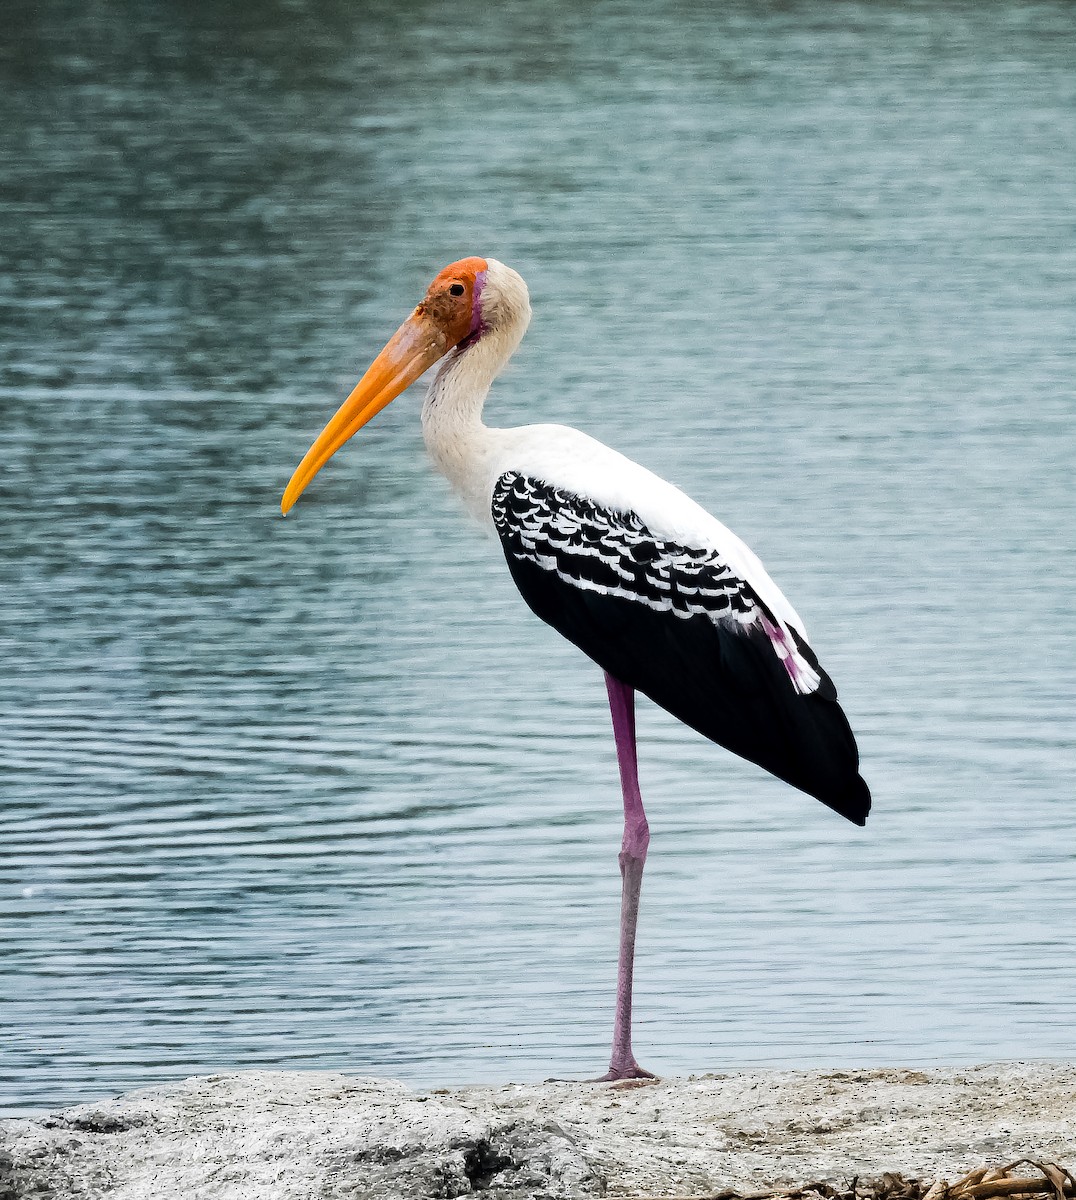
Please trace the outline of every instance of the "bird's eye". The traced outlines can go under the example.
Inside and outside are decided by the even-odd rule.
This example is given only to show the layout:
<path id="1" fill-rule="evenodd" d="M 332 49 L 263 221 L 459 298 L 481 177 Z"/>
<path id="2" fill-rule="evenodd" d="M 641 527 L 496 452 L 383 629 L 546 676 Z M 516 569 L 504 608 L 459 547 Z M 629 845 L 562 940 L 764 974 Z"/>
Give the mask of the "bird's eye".
<path id="1" fill-rule="evenodd" d="M 463 296 L 465 289 L 461 283 L 452 283 L 449 289 L 450 294 L 454 296 Z"/>

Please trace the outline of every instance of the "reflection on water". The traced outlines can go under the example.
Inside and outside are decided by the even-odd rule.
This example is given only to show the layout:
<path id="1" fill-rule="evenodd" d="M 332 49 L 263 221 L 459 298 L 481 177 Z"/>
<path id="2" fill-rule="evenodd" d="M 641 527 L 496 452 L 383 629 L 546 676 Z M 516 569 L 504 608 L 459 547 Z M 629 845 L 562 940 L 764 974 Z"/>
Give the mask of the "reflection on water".
<path id="1" fill-rule="evenodd" d="M 611 1027 L 620 801 L 600 674 L 525 612 L 492 545 L 471 528 L 423 461 L 414 396 L 392 407 L 330 466 L 287 522 L 275 515 L 282 484 L 322 422 L 444 261 L 477 251 L 508 260 L 530 281 L 537 320 L 490 409 L 501 424 L 540 418 L 576 423 L 680 482 L 755 545 L 808 622 L 857 728 L 877 808 L 863 832 L 645 707 L 639 721 L 653 835 L 639 948 L 638 1053 L 655 1070 L 1072 1056 L 1075 1019 L 1073 497 L 1072 493 L 1076 15 L 1070 5 L 765 5 L 508 3 L 461 20 L 442 6 L 301 2 L 185 9 L 9 2 L 0 54 L 0 186 L 7 236 L 0 240 L 0 789 L 0 1094 L 8 1107 L 53 1105 L 218 1067 L 290 1066 L 386 1072 L 416 1083 L 538 1078 L 601 1068 Z"/>

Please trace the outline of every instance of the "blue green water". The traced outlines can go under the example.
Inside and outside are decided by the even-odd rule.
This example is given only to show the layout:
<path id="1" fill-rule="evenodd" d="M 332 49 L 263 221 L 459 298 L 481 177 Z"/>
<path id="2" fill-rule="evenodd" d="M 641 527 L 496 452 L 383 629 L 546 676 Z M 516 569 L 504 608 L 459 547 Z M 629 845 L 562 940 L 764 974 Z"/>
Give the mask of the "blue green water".
<path id="1" fill-rule="evenodd" d="M 1076 442 L 1076 9 L 1067 4 L 730 4 L 514 0 L 479 12 L 435 3 L 170 6 L 8 0 L 0 59 L 0 1099 L 9 1110 L 58 1105 L 193 1073 L 250 1066 L 341 1068 L 432 1084 L 594 1074 L 605 1067 L 611 1028 L 618 902 L 619 791 L 601 674 L 526 612 L 499 554 L 425 465 L 414 390 L 334 460 L 286 522 L 277 498 L 309 441 L 442 264 L 468 253 L 498 256 L 529 280 L 536 320 L 488 408 L 492 423 L 574 423 L 677 481 L 753 545 L 803 616 L 857 731 L 876 810 L 863 831 L 642 705 L 639 742 L 652 834 L 638 950 L 636 1051 L 663 1074 L 759 1065 L 911 1064 L 1076 1056 L 1076 669 L 1073 447 Z"/>

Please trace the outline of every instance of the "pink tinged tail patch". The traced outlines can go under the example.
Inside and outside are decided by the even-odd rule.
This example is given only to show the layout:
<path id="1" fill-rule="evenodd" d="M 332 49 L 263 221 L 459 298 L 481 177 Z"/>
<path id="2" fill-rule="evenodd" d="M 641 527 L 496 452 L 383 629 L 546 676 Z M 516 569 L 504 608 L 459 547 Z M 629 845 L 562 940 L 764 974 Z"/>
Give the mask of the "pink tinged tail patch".
<path id="1" fill-rule="evenodd" d="M 817 691 L 821 681 L 819 674 L 801 655 L 788 632 L 783 626 L 775 625 L 763 615 L 760 622 L 774 650 L 785 669 L 797 694 L 807 695 Z"/>

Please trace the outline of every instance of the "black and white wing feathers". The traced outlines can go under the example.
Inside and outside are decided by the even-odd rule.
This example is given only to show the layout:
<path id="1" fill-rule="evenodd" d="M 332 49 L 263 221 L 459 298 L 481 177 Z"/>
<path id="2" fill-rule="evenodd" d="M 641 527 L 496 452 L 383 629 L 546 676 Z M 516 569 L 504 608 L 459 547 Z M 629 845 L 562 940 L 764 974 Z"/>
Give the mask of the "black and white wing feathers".
<path id="1" fill-rule="evenodd" d="M 858 774 L 858 750 L 833 686 L 803 637 L 775 616 L 750 584 L 714 548 L 685 546 L 657 537 L 634 512 L 619 512 L 516 471 L 500 476 L 493 491 L 492 517 L 513 578 L 530 608 L 616 678 L 637 689 L 702 734 L 814 796 L 857 823 L 864 823 L 870 802 L 868 789 Z"/>

